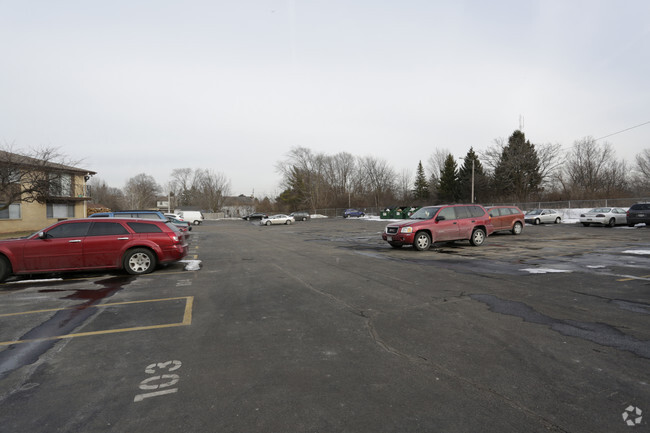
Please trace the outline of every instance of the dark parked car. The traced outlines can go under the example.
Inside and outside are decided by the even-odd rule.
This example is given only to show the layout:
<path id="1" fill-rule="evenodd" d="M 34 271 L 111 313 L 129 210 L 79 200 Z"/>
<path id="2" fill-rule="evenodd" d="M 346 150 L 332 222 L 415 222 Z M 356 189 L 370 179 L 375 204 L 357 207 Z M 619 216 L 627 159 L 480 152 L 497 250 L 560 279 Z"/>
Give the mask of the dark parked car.
<path id="1" fill-rule="evenodd" d="M 489 214 L 491 218 L 492 225 L 494 226 L 494 231 L 510 231 L 511 233 L 516 235 L 521 234 L 524 226 L 524 214 L 517 206 L 492 206 L 487 208 Z"/>
<path id="2" fill-rule="evenodd" d="M 306 221 L 311 219 L 309 212 L 303 211 L 297 211 L 299 212 L 294 212 L 289 215 L 293 216 L 296 221 Z"/>
<path id="3" fill-rule="evenodd" d="M 258 219 L 260 220 L 264 218 L 268 218 L 268 215 L 264 213 L 263 213 L 255 212 L 257 213 L 252 213 L 246 216 L 245 216 L 241 218 L 248 221 Z"/>
<path id="4" fill-rule="evenodd" d="M 174 262 L 187 256 L 188 246 L 183 235 L 176 226 L 166 221 L 154 220 L 113 218 L 109 219 L 87 218 L 59 222 L 27 237 L 18 239 L 0 240 L 0 282 L 13 274 L 25 274 L 107 269 L 123 269 L 130 274 L 145 274 L 153 271 L 157 264 Z"/>
<path id="5" fill-rule="evenodd" d="M 650 203 L 638 203 L 633 205 L 628 209 L 627 214 L 627 222 L 628 226 L 632 227 L 639 223 L 645 223 L 646 227 L 650 226 Z"/>
<path id="6" fill-rule="evenodd" d="M 343 214 L 344 219 L 345 218 L 352 217 L 364 217 L 365 215 L 365 213 L 359 210 L 355 209 L 346 209 Z"/>
<path id="7" fill-rule="evenodd" d="M 405 245 L 412 245 L 416 250 L 423 251 L 428 249 L 434 242 L 464 240 L 469 240 L 472 245 L 479 246 L 483 244 L 485 240 L 494 230 L 489 216 L 486 210 L 480 205 L 442 205 L 423 207 L 414 213 L 408 220 L 387 225 L 382 235 L 383 240 L 387 241 L 393 248 L 400 248 Z"/>

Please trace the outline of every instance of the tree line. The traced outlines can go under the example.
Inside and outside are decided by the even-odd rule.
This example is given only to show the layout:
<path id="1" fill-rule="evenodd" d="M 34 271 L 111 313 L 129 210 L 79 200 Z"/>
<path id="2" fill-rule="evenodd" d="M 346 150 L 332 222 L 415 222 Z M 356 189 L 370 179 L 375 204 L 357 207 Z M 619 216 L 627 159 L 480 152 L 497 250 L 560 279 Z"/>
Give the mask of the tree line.
<path id="1" fill-rule="evenodd" d="M 605 198 L 636 197 L 650 193 L 650 149 L 646 149 L 636 156 L 634 165 L 630 166 L 623 160 L 617 159 L 611 143 L 600 143 L 591 136 L 576 141 L 568 151 L 564 152 L 559 144 L 532 144 L 521 130 L 516 130 L 507 140 L 498 139 L 485 151 L 479 154 L 471 147 L 460 162 L 448 150 L 436 149 L 426 162 L 426 168 L 419 160 L 413 176 L 408 170 L 397 174 L 387 161 L 373 156 L 358 157 L 345 152 L 332 155 L 318 153 L 304 147 L 294 147 L 276 167 L 282 178 L 282 193 L 275 199 L 278 210 L 338 208 L 351 206 L 362 207 L 387 207 L 393 205 L 414 205 L 469 202 L 485 203 L 573 200 Z"/>
<path id="2" fill-rule="evenodd" d="M 91 180 L 93 202 L 113 210 L 128 209 L 147 209 L 155 206 L 158 199 L 164 196 L 170 201 L 170 209 L 191 206 L 210 212 L 217 212 L 223 207 L 226 199 L 231 193 L 230 180 L 224 175 L 209 169 L 200 169 L 182 168 L 172 170 L 169 183 L 164 188 L 159 185 L 152 176 L 145 173 L 138 174 L 128 179 L 123 189 L 111 187 L 99 178 Z"/>
<path id="3" fill-rule="evenodd" d="M 522 131 L 516 129 L 508 139 L 497 139 L 485 152 L 477 153 L 472 146 L 459 162 L 447 149 L 435 149 L 424 164 L 418 160 L 414 175 L 409 169 L 397 173 L 387 161 L 375 156 L 356 156 L 346 152 L 331 155 L 317 152 L 305 147 L 296 147 L 290 150 L 285 159 L 276 163 L 276 170 L 281 176 L 281 194 L 255 201 L 259 210 L 271 212 L 350 207 L 386 207 L 394 205 L 416 206 L 425 204 L 470 202 L 483 203 L 578 200 L 587 199 L 636 197 L 650 195 L 650 148 L 636 155 L 633 165 L 617 158 L 611 144 L 586 137 L 576 141 L 568 151 L 563 151 L 559 144 L 532 144 Z M 231 191 L 230 179 L 210 169 L 179 168 L 172 171 L 169 182 L 162 188 L 151 175 L 141 173 L 129 178 L 122 189 L 109 186 L 97 176 L 90 180 L 92 201 L 113 210 L 152 208 L 163 195 L 171 199 L 171 208 L 194 206 L 209 212 L 221 211 Z M 49 147 L 21 157 L 9 147 L 0 151 L 0 212 L 13 202 L 43 200 L 57 178 L 37 172 L 31 173 L 16 169 L 26 162 L 21 159 L 38 160 L 43 168 L 56 164 L 75 165 L 57 150 Z M 23 190 L 17 189 L 16 184 L 23 184 Z"/>

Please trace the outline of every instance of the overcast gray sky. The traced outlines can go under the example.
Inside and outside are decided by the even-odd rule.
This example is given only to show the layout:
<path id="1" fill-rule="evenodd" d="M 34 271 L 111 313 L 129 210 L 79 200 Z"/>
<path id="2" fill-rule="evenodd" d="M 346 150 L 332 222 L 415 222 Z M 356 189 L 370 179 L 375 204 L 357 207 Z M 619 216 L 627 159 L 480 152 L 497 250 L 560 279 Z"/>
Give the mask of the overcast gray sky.
<path id="1" fill-rule="evenodd" d="M 295 145 L 330 154 L 345 151 L 357 156 L 371 155 L 387 160 L 398 173 L 405 169 L 415 172 L 419 160 L 425 162 L 436 148 L 448 149 L 460 159 L 472 146 L 479 152 L 491 146 L 495 138 L 507 138 L 523 121 L 525 134 L 532 143 L 559 143 L 566 149 L 586 135 L 598 138 L 650 121 L 650 2 L 646 0 L 441 1 L 429 0 L 192 0 L 30 1 L 0 0 L 0 141 L 22 148 L 56 147 L 114 187 L 123 187 L 129 177 L 146 172 L 164 186 L 174 168 L 202 168 L 225 174 L 231 181 L 233 194 L 275 195 L 281 191 L 275 166 Z M 618 156 L 632 163 L 634 156 L 650 145 L 650 123 L 605 139 L 614 145 Z"/>

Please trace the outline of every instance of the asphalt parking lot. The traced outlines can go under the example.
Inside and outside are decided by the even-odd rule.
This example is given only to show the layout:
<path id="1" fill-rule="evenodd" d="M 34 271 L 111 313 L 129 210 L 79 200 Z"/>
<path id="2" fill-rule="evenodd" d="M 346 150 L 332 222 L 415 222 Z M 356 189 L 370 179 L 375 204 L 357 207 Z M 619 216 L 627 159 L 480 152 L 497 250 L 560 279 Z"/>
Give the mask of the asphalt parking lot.
<path id="1" fill-rule="evenodd" d="M 584 227 L 572 224 L 526 226 L 523 235 L 495 234 L 482 247 L 471 247 L 468 242 L 435 245 L 430 251 L 394 250 L 380 238 L 385 222 L 360 219 L 316 219 L 287 226 L 264 227 L 247 221 L 209 221 L 193 229 L 189 262 L 175 264 L 137 278 L 120 272 L 42 276 L 0 283 L 0 430 L 10 432 L 489 432 L 610 432 L 649 431 L 650 409 L 650 228 Z"/>

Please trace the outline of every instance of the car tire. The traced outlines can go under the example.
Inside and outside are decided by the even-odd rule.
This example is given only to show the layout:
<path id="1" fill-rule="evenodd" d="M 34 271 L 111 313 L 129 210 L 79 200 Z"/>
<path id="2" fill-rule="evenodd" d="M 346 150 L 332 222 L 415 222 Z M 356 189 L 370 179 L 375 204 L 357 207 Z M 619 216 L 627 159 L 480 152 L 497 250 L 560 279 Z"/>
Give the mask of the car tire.
<path id="1" fill-rule="evenodd" d="M 559 224 L 561 222 L 561 218 L 559 217 L 557 217 L 554 222 L 555 224 Z"/>
<path id="2" fill-rule="evenodd" d="M 539 218 L 536 218 L 533 223 L 535 224 L 533 225 L 539 225 L 541 221 L 540 220 Z"/>
<path id="3" fill-rule="evenodd" d="M 200 221 L 196 220 L 192 223 L 195 225 L 200 225 L 201 223 Z"/>
<path id="4" fill-rule="evenodd" d="M 265 225 L 270 226 L 272 224 L 271 221 L 267 221 L 265 224 Z"/>
<path id="5" fill-rule="evenodd" d="M 303 222 L 306 221 L 306 217 L 303 217 L 302 220 Z"/>
<path id="6" fill-rule="evenodd" d="M 516 221 L 511 231 L 513 235 L 517 235 L 521 234 L 523 230 L 523 226 L 522 223 Z"/>
<path id="7" fill-rule="evenodd" d="M 616 222 L 615 218 L 611 218 L 608 222 L 607 227 L 614 227 L 616 223 Z"/>
<path id="8" fill-rule="evenodd" d="M 291 224 L 291 220 L 287 220 L 285 223 L 286 225 L 290 225 Z"/>
<path id="9" fill-rule="evenodd" d="M 586 223 L 584 222 L 581 224 L 585 227 L 589 227 L 590 225 L 590 223 Z"/>
<path id="10" fill-rule="evenodd" d="M 429 249 L 431 245 L 431 239 L 430 235 L 426 232 L 423 231 L 416 234 L 413 243 L 414 248 L 419 251 L 425 251 Z"/>
<path id="11" fill-rule="evenodd" d="M 389 242 L 390 246 L 395 249 L 401 249 L 403 245 L 404 244 L 400 244 Z"/>
<path id="12" fill-rule="evenodd" d="M 127 273 L 134 275 L 138 275 L 150 273 L 155 269 L 157 260 L 155 255 L 151 250 L 144 248 L 135 248 L 128 251 L 125 255 L 123 261 L 123 266 Z"/>
<path id="13" fill-rule="evenodd" d="M 342 217 L 347 218 L 348 218 L 348 215 L 345 215 Z"/>
<path id="14" fill-rule="evenodd" d="M 476 246 L 480 246 L 484 243 L 486 238 L 486 234 L 484 230 L 479 228 L 475 228 L 477 229 L 474 229 L 470 238 L 470 241 L 471 245 Z"/>
<path id="15" fill-rule="evenodd" d="M 4 281 L 11 273 L 11 266 L 7 258 L 0 256 L 0 282 Z"/>
<path id="16" fill-rule="evenodd" d="M 628 227 L 635 227 L 635 224 L 632 224 L 628 223 L 628 225 L 627 223 Z"/>
<path id="17" fill-rule="evenodd" d="M 244 218 L 247 220 L 245 221 L 250 221 L 250 218 L 248 217 Z"/>

